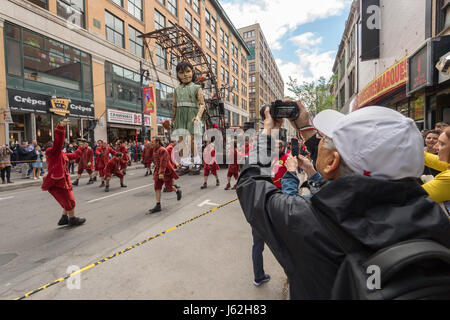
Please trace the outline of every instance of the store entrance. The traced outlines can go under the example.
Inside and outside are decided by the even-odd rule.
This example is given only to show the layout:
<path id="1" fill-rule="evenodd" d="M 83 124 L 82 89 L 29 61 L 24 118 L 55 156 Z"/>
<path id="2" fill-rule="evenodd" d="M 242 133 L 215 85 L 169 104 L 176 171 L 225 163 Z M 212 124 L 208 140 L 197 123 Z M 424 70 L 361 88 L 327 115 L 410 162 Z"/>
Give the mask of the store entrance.
<path id="1" fill-rule="evenodd" d="M 10 131 L 9 141 L 9 145 L 14 144 L 17 142 L 20 144 L 22 143 L 23 139 L 23 132 L 19 131 Z"/>

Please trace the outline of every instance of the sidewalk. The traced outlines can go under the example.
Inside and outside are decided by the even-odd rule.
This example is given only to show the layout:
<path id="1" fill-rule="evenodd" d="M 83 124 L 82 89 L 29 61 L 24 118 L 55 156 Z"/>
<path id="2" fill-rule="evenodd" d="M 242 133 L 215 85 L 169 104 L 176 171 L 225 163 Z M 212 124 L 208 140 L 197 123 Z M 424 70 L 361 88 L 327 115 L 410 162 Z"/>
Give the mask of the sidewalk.
<path id="1" fill-rule="evenodd" d="M 41 186 L 43 181 L 41 175 L 41 179 L 35 180 L 34 181 L 32 177 L 24 179 L 21 178 L 21 173 L 16 172 L 16 168 L 13 167 L 11 170 L 11 180 L 15 183 L 11 184 L 0 184 L 0 193 L 2 192 L 15 190 L 29 187 L 34 186 Z M 127 167 L 127 170 L 131 170 L 142 169 L 145 167 L 143 164 L 133 162 L 131 166 Z M 76 165 L 74 170 L 75 174 L 70 175 L 72 181 L 76 179 L 77 173 L 76 175 L 77 167 Z M 81 178 L 87 178 L 88 174 L 86 172 L 82 174 Z M 45 176 L 47 173 L 47 168 L 45 168 Z"/>

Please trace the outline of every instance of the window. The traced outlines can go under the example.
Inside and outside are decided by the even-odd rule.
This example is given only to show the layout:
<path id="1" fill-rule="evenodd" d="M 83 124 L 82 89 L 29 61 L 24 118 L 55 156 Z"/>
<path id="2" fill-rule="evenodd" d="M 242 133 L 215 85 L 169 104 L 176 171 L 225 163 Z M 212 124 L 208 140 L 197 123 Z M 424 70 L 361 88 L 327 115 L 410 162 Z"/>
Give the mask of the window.
<path id="1" fill-rule="evenodd" d="M 196 37 L 200 39 L 200 26 L 199 22 L 195 19 L 194 20 L 194 28 L 193 32 Z"/>
<path id="2" fill-rule="evenodd" d="M 125 47 L 124 42 L 124 22 L 113 15 L 106 11 L 106 24 L 105 22 L 106 30 L 106 38 L 108 41 L 113 43 L 118 46 L 123 48 Z"/>
<path id="3" fill-rule="evenodd" d="M 239 83 L 237 79 L 233 76 L 232 79 L 232 84 L 235 90 L 238 91 L 239 91 Z"/>
<path id="4" fill-rule="evenodd" d="M 176 75 L 176 67 L 178 64 L 178 57 L 172 53 L 171 54 L 170 67 L 171 73 Z"/>
<path id="5" fill-rule="evenodd" d="M 238 59 L 238 48 L 233 42 L 232 44 L 232 53 L 235 58 Z"/>
<path id="6" fill-rule="evenodd" d="M 345 95 L 345 85 L 341 88 L 340 93 L 340 98 L 341 102 L 340 106 L 342 109 L 345 105 L 346 100 Z"/>
<path id="7" fill-rule="evenodd" d="M 60 87 L 73 90 L 79 92 L 92 93 L 92 71 L 91 56 L 75 48 L 20 27 L 9 23 L 5 23 L 5 39 L 6 67 L 8 76 L 14 76 L 29 80 L 39 82 L 48 86 L 48 92 Z"/>
<path id="8" fill-rule="evenodd" d="M 241 79 L 245 84 L 247 81 L 247 73 L 243 70 L 241 70 Z"/>
<path id="9" fill-rule="evenodd" d="M 221 68 L 221 79 L 224 83 L 225 81 L 225 70 L 222 66 Z"/>
<path id="10" fill-rule="evenodd" d="M 349 84 L 348 89 L 349 93 L 349 97 L 352 97 L 355 92 L 355 70 L 353 69 L 350 74 L 348 78 L 348 82 Z"/>
<path id="11" fill-rule="evenodd" d="M 225 83 L 229 84 L 229 73 L 226 69 L 225 72 Z"/>
<path id="12" fill-rule="evenodd" d="M 213 17 L 211 17 L 211 24 L 210 26 L 213 32 L 216 33 L 217 33 L 216 28 L 217 23 L 215 18 Z"/>
<path id="13" fill-rule="evenodd" d="M 82 28 L 86 27 L 85 26 L 85 19 L 84 0 L 57 0 L 57 12 L 58 16 L 64 18 L 69 22 L 74 24 Z"/>
<path id="14" fill-rule="evenodd" d="M 165 5 L 165 0 L 156 0 L 163 5 L 164 7 Z"/>
<path id="15" fill-rule="evenodd" d="M 210 49 L 211 49 L 211 35 L 207 32 L 206 31 L 205 37 L 206 47 Z"/>
<path id="16" fill-rule="evenodd" d="M 168 8 L 169 12 L 170 12 L 175 16 L 179 15 L 178 14 L 177 4 L 177 0 L 167 0 L 168 2 Z"/>
<path id="17" fill-rule="evenodd" d="M 112 2 L 113 2 L 119 6 L 123 7 L 123 0 L 112 0 Z"/>
<path id="18" fill-rule="evenodd" d="M 251 41 L 246 42 L 247 47 L 252 48 L 250 47 L 255 47 L 255 40 L 251 40 Z"/>
<path id="19" fill-rule="evenodd" d="M 200 5 L 199 0 L 192 0 L 192 6 L 195 12 L 198 12 L 196 13 L 200 14 Z"/>
<path id="20" fill-rule="evenodd" d="M 238 65 L 233 59 L 232 62 L 232 69 L 234 73 L 238 75 L 239 70 Z"/>
<path id="21" fill-rule="evenodd" d="M 340 67 L 339 78 L 342 79 L 345 73 L 345 51 L 342 57 L 342 60 L 340 62 Z"/>
<path id="22" fill-rule="evenodd" d="M 250 94 L 254 94 L 256 91 L 256 87 L 252 86 L 249 87 L 249 92 Z"/>
<path id="23" fill-rule="evenodd" d="M 157 10 L 155 8 L 155 13 L 154 17 L 155 23 L 155 30 L 164 29 L 166 26 L 166 20 L 164 16 Z"/>
<path id="24" fill-rule="evenodd" d="M 246 97 L 247 95 L 247 87 L 243 84 L 241 84 L 241 94 L 245 95 Z"/>
<path id="25" fill-rule="evenodd" d="M 223 29 L 221 27 L 220 32 L 220 39 L 224 44 L 224 39 L 225 33 Z"/>
<path id="26" fill-rule="evenodd" d="M 255 74 L 253 74 L 249 76 L 249 83 L 255 83 L 256 82 L 256 78 Z"/>
<path id="27" fill-rule="evenodd" d="M 137 37 L 143 34 L 129 25 L 129 34 L 130 52 L 142 58 L 144 57 L 144 48 L 143 39 Z"/>
<path id="28" fill-rule="evenodd" d="M 243 100 L 242 98 L 241 105 L 244 110 L 248 110 L 247 107 L 247 102 L 244 98 Z M 247 120 L 246 116 L 244 120 L 243 118 L 243 122 L 247 122 Z"/>
<path id="29" fill-rule="evenodd" d="M 211 16 L 210 12 L 206 9 L 205 10 L 205 20 L 207 25 L 210 26 L 211 24 Z"/>
<path id="30" fill-rule="evenodd" d="M 227 48 L 229 47 L 229 38 L 227 34 L 224 34 L 224 43 Z"/>
<path id="31" fill-rule="evenodd" d="M 245 55 L 243 54 L 241 54 L 241 63 L 243 68 L 247 68 L 247 59 Z"/>
<path id="32" fill-rule="evenodd" d="M 211 66 L 214 74 L 217 76 L 217 61 L 214 59 L 212 59 Z"/>
<path id="33" fill-rule="evenodd" d="M 255 72 L 256 68 L 255 67 L 255 63 L 253 62 L 249 64 L 249 72 Z"/>
<path id="34" fill-rule="evenodd" d="M 140 75 L 137 73 L 106 61 L 105 64 L 105 76 L 106 98 L 120 103 L 121 101 L 127 103 L 123 106 L 127 109 L 136 110 L 140 110 L 141 106 L 141 94 Z M 128 104 L 135 104 L 134 108 Z"/>
<path id="35" fill-rule="evenodd" d="M 436 1 L 436 34 L 438 34 L 449 27 L 450 27 L 450 1 L 448 0 L 440 0 Z"/>
<path id="36" fill-rule="evenodd" d="M 217 43 L 215 39 L 212 39 L 211 44 L 211 49 L 213 52 L 217 54 Z"/>
<path id="37" fill-rule="evenodd" d="M 244 35 L 244 39 L 250 38 L 254 38 L 255 36 L 255 30 L 250 30 L 252 31 L 245 32 Z"/>
<path id="38" fill-rule="evenodd" d="M 156 66 L 162 69 L 167 69 L 167 53 L 159 44 L 155 44 L 156 52 Z"/>
<path id="39" fill-rule="evenodd" d="M 192 16 L 186 9 L 185 14 L 185 25 L 187 29 L 191 31 L 193 30 L 192 23 Z"/>
<path id="40" fill-rule="evenodd" d="M 172 105 L 174 94 L 174 88 L 165 84 L 157 82 L 155 87 L 156 91 L 156 102 L 158 107 L 157 110 L 157 116 L 167 117 L 171 118 L 172 116 Z"/>
<path id="41" fill-rule="evenodd" d="M 48 9 L 48 0 L 27 0 L 30 2 L 44 9 Z"/>
<path id="42" fill-rule="evenodd" d="M 143 16 L 142 12 L 143 12 L 142 0 L 128 0 L 128 12 L 132 15 L 139 20 L 143 21 Z"/>

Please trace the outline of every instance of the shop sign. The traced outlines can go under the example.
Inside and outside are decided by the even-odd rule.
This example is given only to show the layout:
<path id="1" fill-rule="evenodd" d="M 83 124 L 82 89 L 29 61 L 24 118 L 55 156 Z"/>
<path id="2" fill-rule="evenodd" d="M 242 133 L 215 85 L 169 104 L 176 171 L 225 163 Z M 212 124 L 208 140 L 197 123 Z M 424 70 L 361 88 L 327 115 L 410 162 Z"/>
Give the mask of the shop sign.
<path id="1" fill-rule="evenodd" d="M 52 108 L 51 107 L 49 111 L 61 116 L 66 117 L 69 113 L 70 115 L 70 110 L 68 110 L 69 106 L 69 102 L 72 102 L 68 99 L 60 98 L 53 98 L 50 100 Z"/>
<path id="2" fill-rule="evenodd" d="M 52 112 L 62 116 L 70 116 L 94 119 L 94 106 L 91 102 L 87 102 L 72 100 L 65 98 L 54 98 L 50 96 L 10 89 L 8 89 L 8 97 L 10 109 L 22 111 L 42 113 Z"/>
<path id="3" fill-rule="evenodd" d="M 108 117 L 108 122 L 126 124 L 131 125 L 142 126 L 142 115 L 137 113 L 130 112 L 118 110 L 108 109 L 108 113 L 107 111 Z M 147 126 L 151 126 L 151 117 L 149 116 L 145 116 L 145 125 Z"/>
<path id="4" fill-rule="evenodd" d="M 365 61 L 374 59 L 378 59 L 380 56 L 380 39 L 381 19 L 381 15 L 380 0 L 361 0 L 361 19 L 362 17 L 361 26 L 361 61 Z"/>
<path id="5" fill-rule="evenodd" d="M 381 96 L 386 94 L 402 86 L 407 82 L 408 76 L 408 61 L 407 56 L 386 70 L 375 79 L 371 82 L 359 93 L 357 97 L 357 104 L 358 108 L 365 106 L 370 102 Z"/>
<path id="6" fill-rule="evenodd" d="M 143 88 L 144 102 L 144 112 L 145 114 L 152 113 L 155 111 L 156 105 L 156 101 L 155 90 L 154 86 L 151 85 Z"/>
<path id="7" fill-rule="evenodd" d="M 157 123 L 158 125 L 162 125 L 164 122 L 164 121 L 168 120 L 170 124 L 172 123 L 172 119 L 167 117 L 158 116 L 157 119 Z"/>
<path id="8" fill-rule="evenodd" d="M 429 47 L 428 43 L 426 44 L 414 54 L 409 58 L 409 73 L 410 75 L 408 83 L 407 90 L 408 95 L 417 91 L 427 86 L 432 86 L 432 75 L 430 66 L 431 64 L 431 51 Z"/>
<path id="9" fill-rule="evenodd" d="M 9 105 L 10 109 L 14 111 L 17 110 L 22 111 L 43 113 L 47 113 L 48 109 L 48 96 L 32 93 L 15 90 L 12 89 L 8 89 L 8 97 Z"/>

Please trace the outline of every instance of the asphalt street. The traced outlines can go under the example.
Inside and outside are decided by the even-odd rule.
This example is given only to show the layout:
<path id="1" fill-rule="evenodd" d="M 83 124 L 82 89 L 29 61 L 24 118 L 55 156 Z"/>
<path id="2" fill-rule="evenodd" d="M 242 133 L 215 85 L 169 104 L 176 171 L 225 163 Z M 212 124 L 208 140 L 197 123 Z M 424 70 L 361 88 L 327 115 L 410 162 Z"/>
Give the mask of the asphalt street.
<path id="1" fill-rule="evenodd" d="M 226 169 L 220 170 L 221 186 L 216 188 L 214 178 L 210 176 L 208 189 L 200 190 L 204 176 L 182 176 L 176 183 L 182 186 L 183 198 L 177 202 L 175 193 L 163 193 L 162 200 L 163 212 L 147 216 L 146 212 L 156 204 L 152 177 L 144 177 L 145 171 L 141 169 L 128 172 L 125 182 L 129 188 L 121 188 L 118 178 L 112 179 L 109 194 L 99 187 L 99 182 L 93 185 L 86 185 L 88 179 L 81 179 L 74 192 L 77 203 L 76 215 L 88 219 L 85 225 L 75 228 L 56 226 L 61 214 L 61 209 L 51 195 L 35 186 L 15 192 L 1 192 L 0 200 L 0 299 L 12 299 L 17 298 L 65 276 L 74 271 L 73 266 L 82 269 L 102 259 L 167 230 L 172 230 L 109 260 L 83 271 L 74 277 L 33 294 L 28 299 L 212 299 L 285 299 L 285 275 L 268 248 L 264 250 L 265 271 L 271 275 L 272 280 L 257 289 L 252 283 L 253 275 L 251 256 L 252 239 L 250 228 L 237 201 L 174 229 L 174 227 L 236 198 L 236 191 L 224 191 L 226 183 Z"/>

